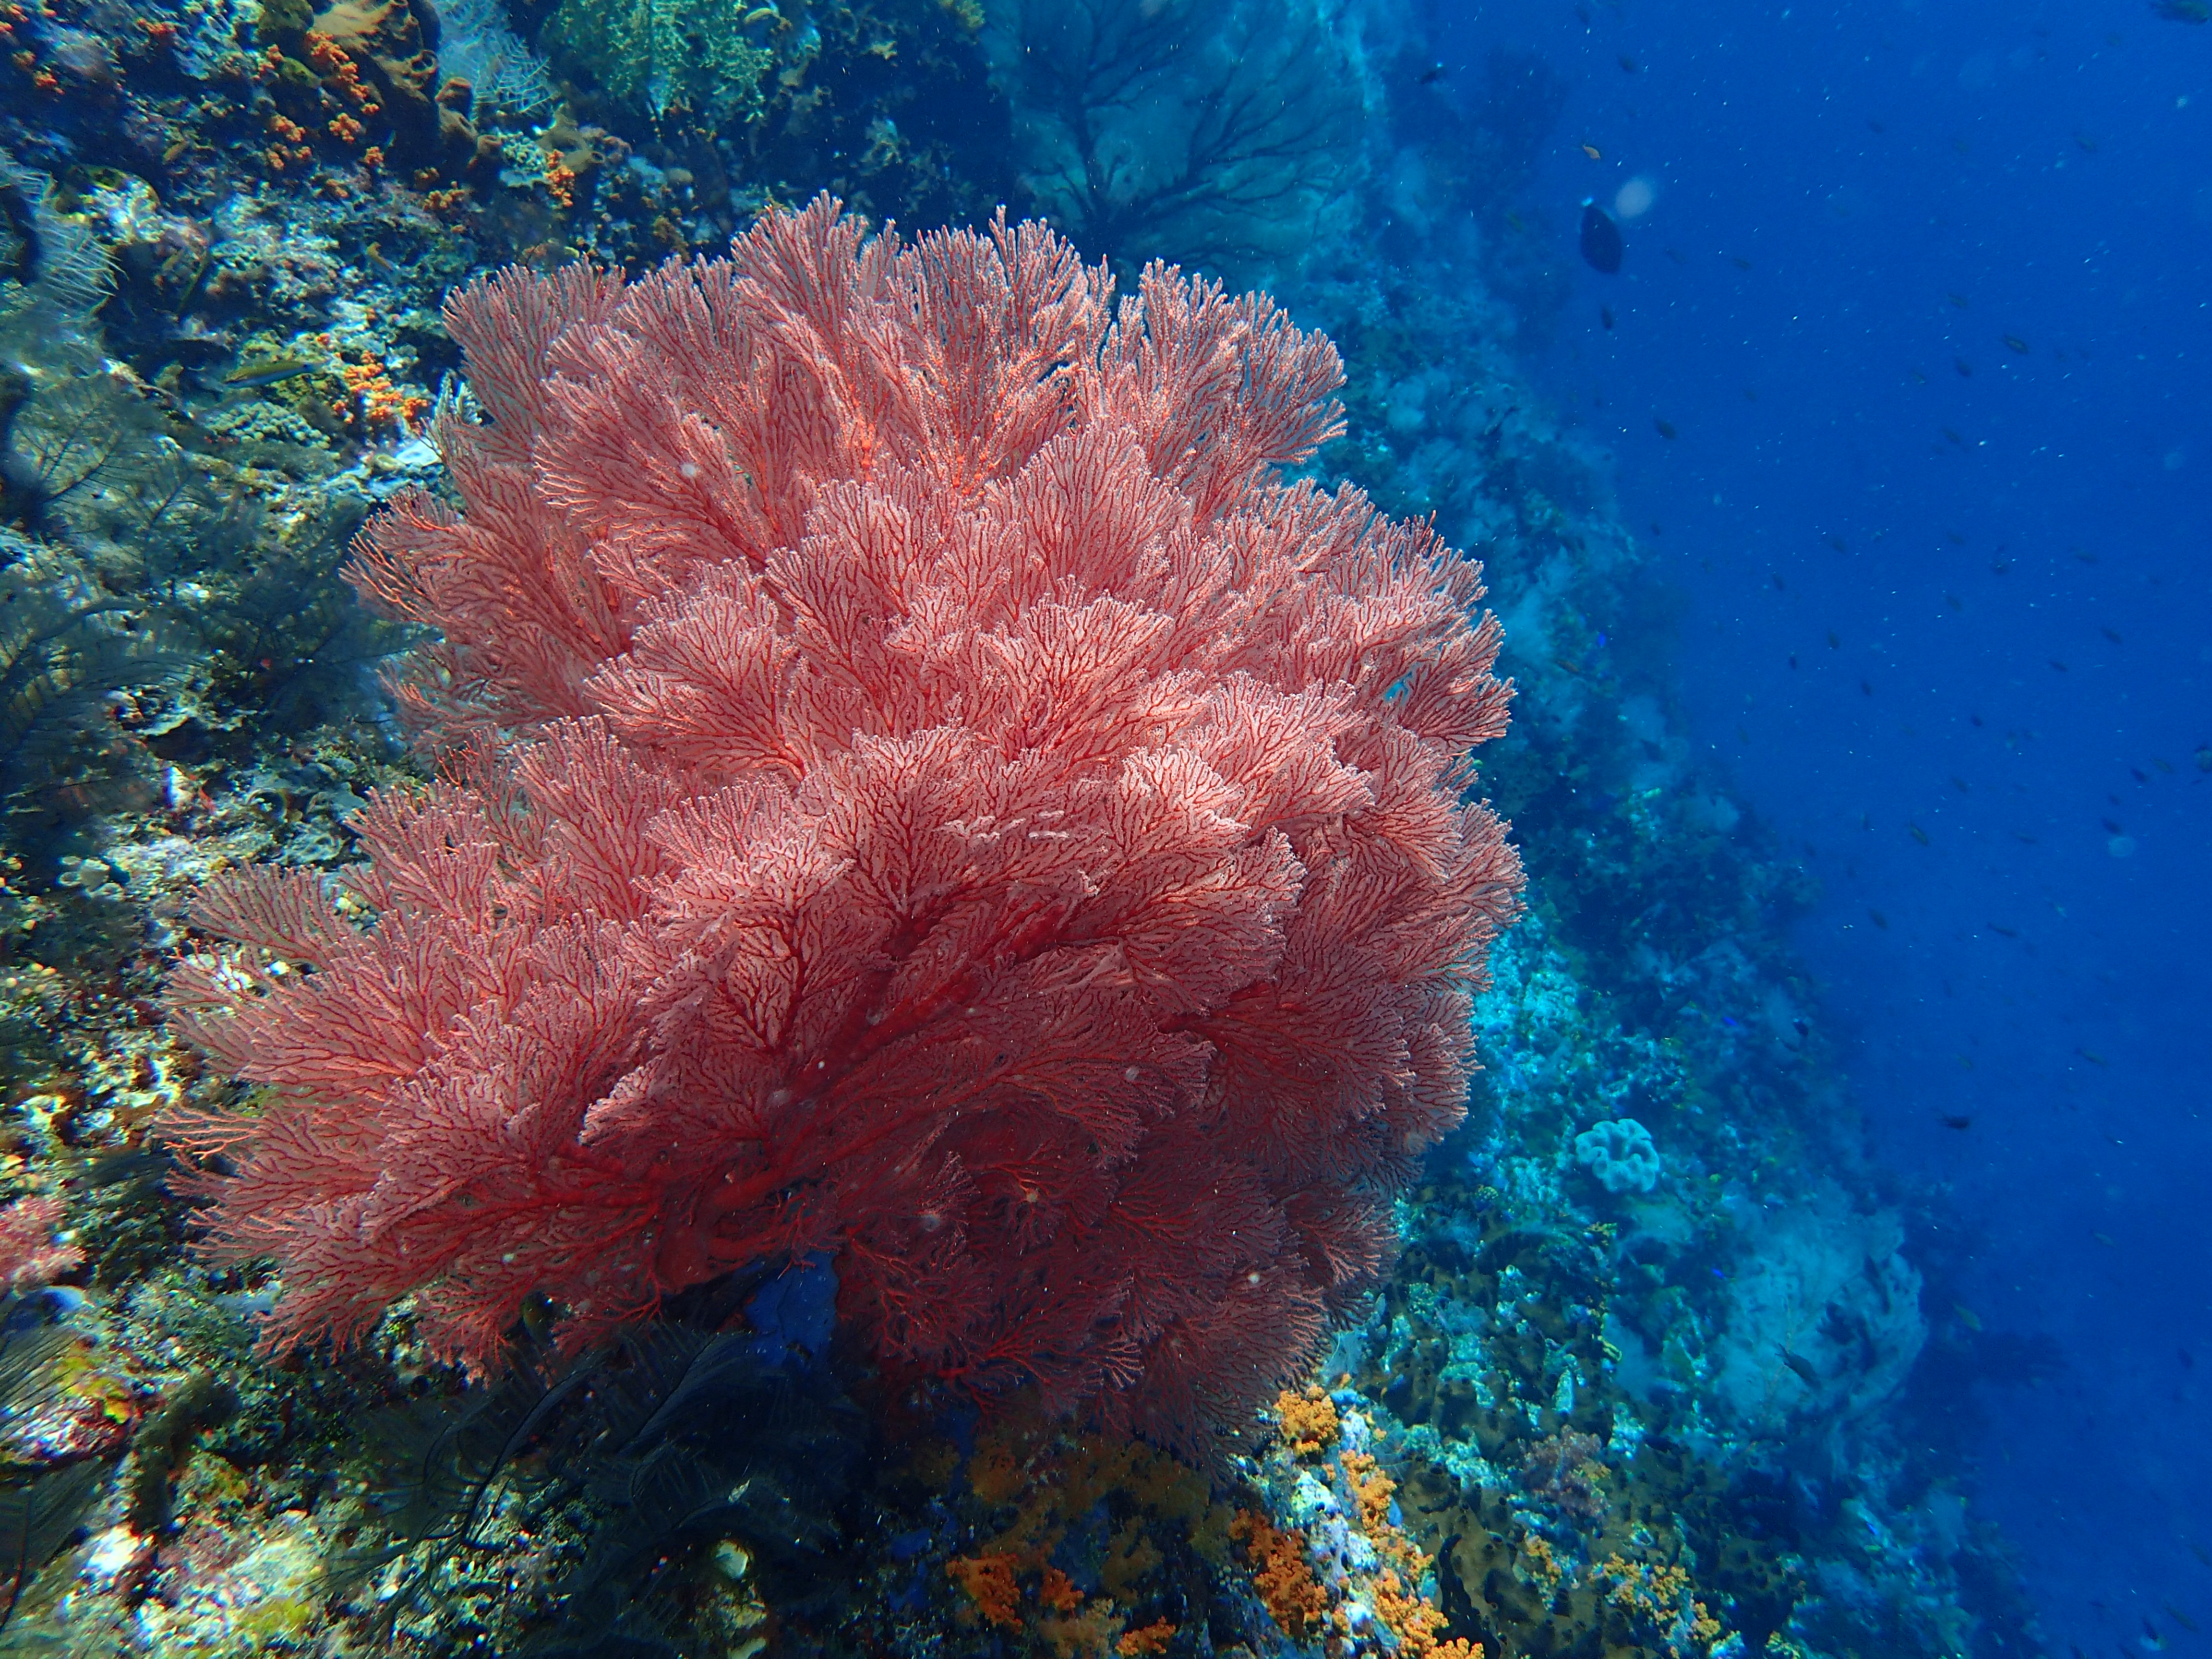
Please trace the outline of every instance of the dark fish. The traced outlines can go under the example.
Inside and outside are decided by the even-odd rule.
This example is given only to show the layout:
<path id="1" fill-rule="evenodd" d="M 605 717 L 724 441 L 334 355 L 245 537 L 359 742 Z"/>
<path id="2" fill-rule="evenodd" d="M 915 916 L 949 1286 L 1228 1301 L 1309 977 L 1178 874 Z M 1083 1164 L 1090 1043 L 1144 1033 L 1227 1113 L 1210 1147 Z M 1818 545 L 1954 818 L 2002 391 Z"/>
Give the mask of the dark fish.
<path id="1" fill-rule="evenodd" d="M 1443 76 L 1447 71 L 1445 64 L 1438 63 L 1424 70 L 1418 78 L 1419 84 L 1425 85 L 1433 84 Z"/>
<path id="2" fill-rule="evenodd" d="M 1954 369 L 1962 377 L 1971 377 L 1974 372 L 1972 365 L 1962 357 L 1954 358 Z"/>
<path id="3" fill-rule="evenodd" d="M 2100 631 L 2110 642 L 2118 644 L 2123 642 L 2121 635 L 2108 626 L 2100 626 Z"/>
<path id="4" fill-rule="evenodd" d="M 2212 0 L 2153 0 L 2153 10 L 2161 20 L 2195 24 L 2203 24 L 2212 20 Z"/>
<path id="5" fill-rule="evenodd" d="M 2029 344 L 2020 337 L 2008 333 L 2002 337 L 2004 344 L 2014 352 L 2020 355 L 2028 355 L 2031 349 Z"/>
<path id="6" fill-rule="evenodd" d="M 2101 1067 L 2108 1067 L 2110 1063 L 2106 1058 L 2097 1053 L 2084 1048 L 2077 1048 L 2077 1053 L 2082 1059 Z"/>
<path id="7" fill-rule="evenodd" d="M 1955 292 L 1952 292 L 1948 296 L 1954 307 L 1962 310 L 1969 307 L 1970 302 L 1966 297 Z"/>
<path id="8" fill-rule="evenodd" d="M 1601 307 L 1600 314 L 1602 326 L 1609 331 L 1614 328 L 1616 320 L 1614 313 L 1609 307 Z"/>
<path id="9" fill-rule="evenodd" d="M 2017 929 L 1991 921 L 1986 924 L 1989 930 L 2008 939 L 2016 939 L 2020 936 Z"/>
<path id="10" fill-rule="evenodd" d="M 1678 435 L 1676 428 L 1670 422 L 1662 417 L 1655 416 L 1653 423 L 1655 429 L 1662 439 L 1672 441 Z"/>
<path id="11" fill-rule="evenodd" d="M 1777 1350 L 1783 1361 L 1808 1388 L 1819 1388 L 1822 1379 L 1816 1367 L 1808 1360 L 1785 1349 Z"/>
<path id="12" fill-rule="evenodd" d="M 1916 823 L 1908 823 L 1908 830 L 1912 838 L 1919 844 L 1924 847 L 1930 845 L 1930 839 L 1926 831 Z"/>
<path id="13" fill-rule="evenodd" d="M 1638 65 L 1633 58 L 1626 54 L 1620 54 L 1618 58 L 1619 64 L 1625 73 L 1632 75 L 1638 72 Z"/>
<path id="14" fill-rule="evenodd" d="M 1889 927 L 1889 921 L 1884 914 L 1878 909 L 1870 907 L 1868 913 L 1870 919 L 1880 930 L 1887 931 Z"/>
<path id="15" fill-rule="evenodd" d="M 2070 672 L 2067 664 L 2062 660 L 2055 658 L 2049 659 L 2051 666 L 2056 671 L 2061 672 Z"/>
<path id="16" fill-rule="evenodd" d="M 1583 258 L 1594 269 L 1604 274 L 1614 274 L 1620 270 L 1625 255 L 1625 243 L 1617 223 L 1590 198 L 1583 202 L 1578 246 Z"/>
<path id="17" fill-rule="evenodd" d="M 1826 635 L 1828 647 L 1832 649 L 1839 648 L 1840 642 L 1839 636 L 1832 630 L 1829 630 Z"/>
<path id="18" fill-rule="evenodd" d="M 1972 1120 L 1971 1115 L 1954 1115 L 1947 1114 L 1942 1116 L 1942 1121 L 1946 1127 L 1954 1130 L 1963 1131 L 1970 1129 Z"/>
<path id="19" fill-rule="evenodd" d="M 1962 434 L 1954 428 L 1946 427 L 1940 429 L 1946 439 L 1954 445 L 1964 448 L 1966 441 Z"/>
<path id="20" fill-rule="evenodd" d="M 1839 553 L 1848 552 L 1848 544 L 1842 536 L 1831 533 L 1826 539 L 1832 549 Z"/>

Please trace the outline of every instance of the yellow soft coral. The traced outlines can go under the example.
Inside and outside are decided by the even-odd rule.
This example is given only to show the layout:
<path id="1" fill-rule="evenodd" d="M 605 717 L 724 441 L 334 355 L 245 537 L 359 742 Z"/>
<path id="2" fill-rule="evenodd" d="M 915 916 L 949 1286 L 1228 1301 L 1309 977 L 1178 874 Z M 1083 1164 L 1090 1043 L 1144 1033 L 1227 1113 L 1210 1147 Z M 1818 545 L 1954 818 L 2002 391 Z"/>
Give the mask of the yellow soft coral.
<path id="1" fill-rule="evenodd" d="M 1279 1396 L 1274 1408 L 1284 1443 L 1297 1456 L 1310 1456 L 1334 1446 L 1341 1429 L 1337 1407 L 1329 1395 L 1317 1386 L 1310 1386 L 1301 1393 L 1285 1389 Z"/>

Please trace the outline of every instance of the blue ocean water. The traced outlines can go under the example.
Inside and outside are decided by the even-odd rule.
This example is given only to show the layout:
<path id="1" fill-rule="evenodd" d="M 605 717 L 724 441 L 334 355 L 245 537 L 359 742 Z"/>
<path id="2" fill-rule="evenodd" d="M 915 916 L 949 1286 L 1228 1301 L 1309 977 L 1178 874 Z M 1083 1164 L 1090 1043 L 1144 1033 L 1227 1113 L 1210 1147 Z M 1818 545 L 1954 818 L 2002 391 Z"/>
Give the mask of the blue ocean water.
<path id="1" fill-rule="evenodd" d="M 1582 198 L 1617 212 L 1628 247 L 1618 276 L 1579 268 L 1542 366 L 1551 391 L 1616 453 L 1621 509 L 1687 598 L 1678 665 L 1710 754 L 1824 890 L 1797 943 L 1820 976 L 1876 1154 L 1917 1200 L 1929 1314 L 1976 1333 L 1949 1421 L 1979 1470 L 1976 1506 L 2010 1535 L 2054 1652 L 2212 1651 L 2212 1441 L 2203 1411 L 2212 1348 L 2212 1271 L 2203 1233 L 2212 975 L 2204 960 L 2212 807 L 2211 421 L 2203 391 L 2212 354 L 2212 31 L 2124 4 L 1904 3 L 1708 9 L 1512 4 L 1438 12 L 1441 58 L 1470 83 L 1494 49 L 1536 53 L 1574 84 L 1537 189 L 1568 238 Z"/>

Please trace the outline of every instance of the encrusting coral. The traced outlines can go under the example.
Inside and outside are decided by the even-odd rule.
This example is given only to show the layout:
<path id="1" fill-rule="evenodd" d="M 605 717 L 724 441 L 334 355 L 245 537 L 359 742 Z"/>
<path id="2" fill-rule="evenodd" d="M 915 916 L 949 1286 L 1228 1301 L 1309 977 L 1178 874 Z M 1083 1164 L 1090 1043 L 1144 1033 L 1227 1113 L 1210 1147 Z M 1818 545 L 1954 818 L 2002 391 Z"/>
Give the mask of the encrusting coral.
<path id="1" fill-rule="evenodd" d="M 475 283 L 448 309 L 486 422 L 444 417 L 437 435 L 464 511 L 405 496 L 368 531 L 357 582 L 380 609 L 443 631 L 416 663 L 408 702 L 445 754 L 445 781 L 417 795 L 380 793 L 353 821 L 368 858 L 329 893 L 312 872 L 250 870 L 209 891 L 197 919 L 243 947 L 187 961 L 172 988 L 179 1025 L 266 1105 L 173 1116 L 171 1139 L 235 1171 L 208 1177 L 216 1254 L 277 1260 L 271 1343 L 358 1336 L 404 1295 L 432 1352 L 489 1370 L 526 1304 L 551 1303 L 573 1346 L 720 1275 L 827 1258 L 846 1334 L 895 1370 L 991 1395 L 1032 1383 L 1043 1402 L 1195 1446 L 1291 1380 L 1326 1325 L 1392 1249 L 1392 1203 L 1424 1150 L 1462 1116 L 1472 1059 L 1468 998 L 1521 882 L 1496 816 L 1467 799 L 1469 750 L 1503 731 L 1507 703 L 1476 566 L 1346 490 L 1282 477 L 1337 430 L 1335 352 L 1272 307 L 1155 265 L 1130 300 L 1040 225 L 872 240 L 828 198 L 763 219 L 725 260 L 672 263 L 635 283 L 586 264 Z"/>

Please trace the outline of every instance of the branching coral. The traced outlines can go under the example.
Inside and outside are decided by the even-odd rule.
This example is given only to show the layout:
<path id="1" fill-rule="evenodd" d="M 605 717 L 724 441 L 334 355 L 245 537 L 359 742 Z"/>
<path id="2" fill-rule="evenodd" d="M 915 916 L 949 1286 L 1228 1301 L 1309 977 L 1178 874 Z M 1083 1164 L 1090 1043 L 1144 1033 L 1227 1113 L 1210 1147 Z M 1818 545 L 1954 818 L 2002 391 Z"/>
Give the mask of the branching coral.
<path id="1" fill-rule="evenodd" d="M 434 1352 L 489 1366 L 527 1297 L 550 1297 L 579 1344 L 727 1272 L 820 1254 L 836 1260 L 842 1316 L 882 1360 L 989 1396 L 1033 1385 L 1045 1400 L 1196 1446 L 1279 1389 L 1391 1247 L 1393 1195 L 1465 1104 L 1470 987 L 1517 900 L 1518 866 L 1492 814 L 1463 799 L 1468 750 L 1503 730 L 1506 702 L 1474 567 L 1358 498 L 1279 477 L 1334 429 L 1335 356 L 1271 307 L 1156 267 L 1116 312 L 1107 279 L 1038 226 L 872 242 L 828 200 L 763 221 L 726 261 L 672 266 L 633 286 L 585 266 L 476 284 L 450 313 L 490 424 L 440 428 L 465 515 L 416 496 L 371 526 L 361 581 L 383 608 L 444 630 L 410 684 L 413 708 L 458 748 L 450 781 L 419 798 L 379 797 L 356 823 L 371 860 L 344 883 L 364 931 L 309 877 L 263 871 L 218 887 L 201 918 L 248 948 L 178 973 L 179 1023 L 233 1073 L 276 1086 L 266 1114 L 175 1120 L 178 1140 L 239 1165 L 214 1186 L 214 1248 L 283 1265 L 272 1340 L 356 1335 L 408 1291 Z"/>
<path id="2" fill-rule="evenodd" d="M 1086 251 L 1133 264 L 1164 252 L 1227 269 L 1283 255 L 1311 232 L 1322 209 L 1352 181 L 1364 111 L 1353 56 L 1322 8 L 1308 0 L 1248 0 L 1224 8 L 1177 0 L 1010 0 L 998 53 L 1027 150 L 1024 179 L 1038 204 Z"/>

